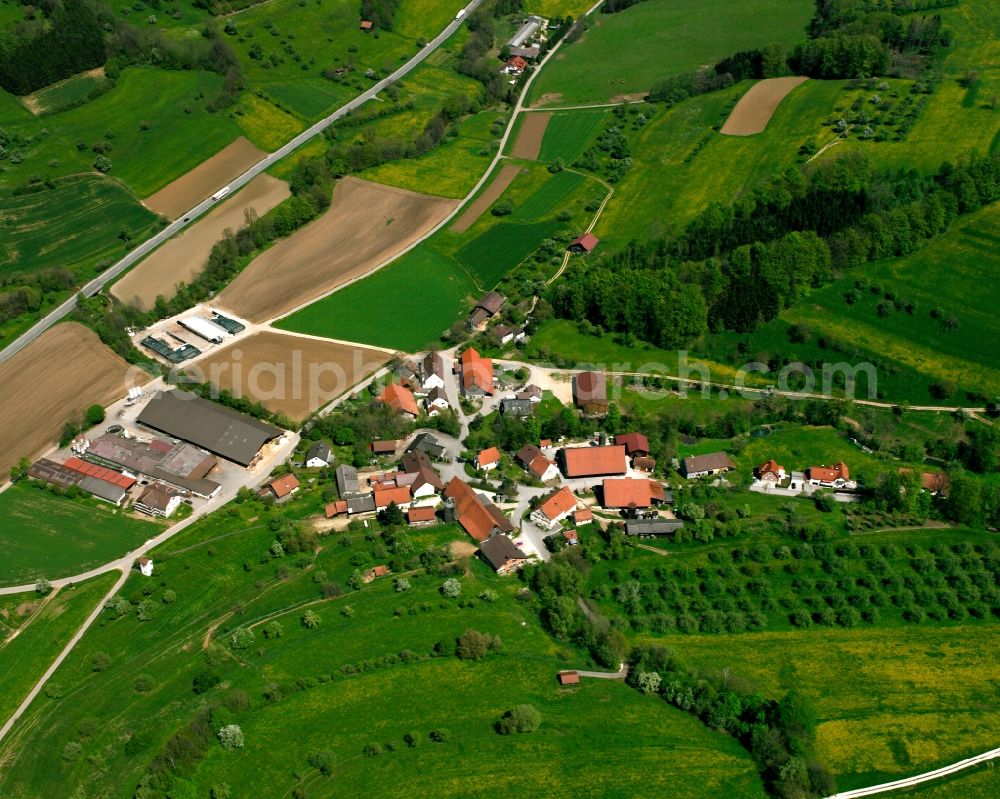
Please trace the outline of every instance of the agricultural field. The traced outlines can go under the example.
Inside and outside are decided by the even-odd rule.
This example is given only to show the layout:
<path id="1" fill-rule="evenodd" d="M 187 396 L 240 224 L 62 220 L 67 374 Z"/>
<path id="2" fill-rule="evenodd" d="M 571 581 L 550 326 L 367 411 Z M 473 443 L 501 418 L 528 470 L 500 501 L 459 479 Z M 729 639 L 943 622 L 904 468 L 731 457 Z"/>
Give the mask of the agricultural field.
<path id="1" fill-rule="evenodd" d="M 992 763 L 977 769 L 971 769 L 946 779 L 932 782 L 909 790 L 899 791 L 898 795 L 907 799 L 992 799 L 1000 790 L 1000 774 Z"/>
<path id="2" fill-rule="evenodd" d="M 0 276 L 11 277 L 54 267 L 63 267 L 89 279 L 92 275 L 87 271 L 103 260 L 116 260 L 125 254 L 124 244 L 118 235 L 126 228 L 132 238 L 143 239 L 157 228 L 157 217 L 133 199 L 131 195 L 116 182 L 95 173 L 57 180 L 51 189 L 42 186 L 40 191 L 15 196 L 0 194 L 0 215 L 4 222 L 4 235 L 0 245 Z M 52 207 L 60 207 L 61 213 L 53 218 Z"/>
<path id="3" fill-rule="evenodd" d="M 456 219 L 450 229 L 456 233 L 463 233 L 473 226 L 487 209 L 503 195 L 506 190 L 523 170 L 517 166 L 510 164 L 504 164 L 493 178 Z"/>
<path id="4" fill-rule="evenodd" d="M 209 197 L 263 158 L 265 154 L 245 138 L 240 137 L 145 200 L 146 205 L 169 219 L 175 219 Z"/>
<path id="5" fill-rule="evenodd" d="M 15 637 L 2 637 L 3 625 L 0 620 L 0 669 L 5 676 L 0 691 L 0 718 L 6 719 L 15 711 L 34 683 L 41 675 L 113 584 L 118 575 L 114 572 L 57 590 L 45 598 L 22 594 L 11 597 L 17 603 L 9 609 L 15 615 L 22 609 L 26 616 L 20 618 Z"/>
<path id="6" fill-rule="evenodd" d="M 163 528 L 161 524 L 130 516 L 106 503 L 91 499 L 71 499 L 52 495 L 44 488 L 29 487 L 16 484 L 0 494 L 0 515 L 5 520 L 0 535 L 4 556 L 0 569 L 0 584 L 13 585 L 31 583 L 38 577 L 57 578 L 79 573 L 117 558 L 159 533 Z"/>
<path id="7" fill-rule="evenodd" d="M 103 74 L 103 68 L 98 68 L 59 82 L 22 98 L 24 105 L 36 115 L 55 113 L 75 107 L 95 98 L 110 88 Z"/>
<path id="8" fill-rule="evenodd" d="M 241 397 L 260 402 L 266 408 L 299 421 L 342 394 L 386 363 L 389 353 L 310 338 L 266 331 L 255 334 L 224 349 L 216 350 L 187 369 L 188 374 L 195 370 L 199 382 L 210 382 Z"/>
<path id="9" fill-rule="evenodd" d="M 551 114 L 544 112 L 526 114 L 520 125 L 516 139 L 510 153 L 511 157 L 518 159 L 537 160 L 546 129 L 551 119 Z"/>
<path id="10" fill-rule="evenodd" d="M 151 309 L 160 294 L 169 301 L 174 295 L 177 284 L 183 282 L 188 284 L 200 274 L 214 245 L 224 237 L 226 229 L 235 232 L 244 224 L 246 211 L 251 209 L 260 217 L 291 195 L 287 184 L 267 174 L 260 174 L 234 195 L 226 199 L 176 237 L 172 238 L 127 273 L 112 286 L 111 293 L 122 302 L 146 310 Z"/>
<path id="11" fill-rule="evenodd" d="M 466 312 L 477 290 L 470 276 L 454 261 L 423 244 L 381 270 L 277 322 L 275 326 L 285 330 L 413 352 L 418 351 L 435 340 Z M 384 309 L 384 313 L 372 309 Z"/>
<path id="12" fill-rule="evenodd" d="M 7 764 L 0 778 L 3 795 L 18 799 L 37 796 L 39 787 L 64 793 L 84 779 L 96 790 L 132 791 L 173 733 L 187 726 L 209 702 L 215 723 L 239 722 L 247 744 L 236 757 L 213 743 L 173 771 L 174 785 L 190 785 L 196 796 L 226 783 L 234 795 L 282 795 L 303 781 L 311 797 L 364 793 L 376 778 L 388 795 L 466 796 L 471 774 L 483 796 L 503 796 L 542 790 L 550 796 L 579 796 L 596 783 L 617 795 L 701 797 L 706 789 L 736 799 L 764 799 L 756 767 L 734 739 L 708 731 L 692 717 L 616 682 L 590 681 L 567 691 L 556 686 L 555 671 L 583 663 L 540 630 L 532 604 L 515 601 L 518 581 L 498 578 L 462 552 L 455 565 L 428 573 L 389 555 L 411 587 L 401 594 L 387 577 L 357 591 L 343 587 L 352 571 L 385 561 L 381 545 L 349 532 L 316 554 L 287 556 L 285 562 L 257 563 L 274 540 L 270 520 L 299 518 L 301 498 L 272 511 L 256 500 L 200 522 L 154 553 L 159 579 L 131 578 L 121 596 L 143 599 L 142 588 L 152 588 L 141 622 L 136 607 L 126 604 L 121 617 L 108 610 L 53 678 L 65 698 L 40 697 L 0 751 Z M 475 662 L 448 655 L 450 642 L 468 628 L 500 637 L 503 652 Z M 497 736 L 492 725 L 510 706 L 528 701 L 542 711 L 542 726 L 532 735 Z M 404 533 L 414 556 L 462 536 L 452 526 Z M 332 751 L 336 777 L 329 779 L 307 763 L 310 753 Z M 459 576 L 462 600 L 444 600 L 438 589 L 450 570 Z M 237 627 L 250 628 L 260 643 L 245 649 L 228 645 Z M 52 740 L 77 742 L 84 757 L 66 762 Z M 100 673 L 91 668 L 95 653 L 104 652 L 110 661 Z M 299 622 L 308 610 L 320 621 L 311 631 Z M 100 770 L 86 761 L 90 752 L 101 752 Z M 192 692 L 192 679 L 200 673 L 205 687 Z M 276 621 L 282 635 L 263 637 Z M 503 684 L 503 691 L 484 691 L 482 686 Z M 322 580 L 334 586 L 323 599 Z M 489 589 L 494 601 L 475 599 Z M 402 743 L 413 732 L 414 747 Z"/>
<path id="13" fill-rule="evenodd" d="M 755 0 L 726 7 L 724 25 L 719 18 L 719 5 L 713 0 L 649 0 L 612 15 L 594 14 L 591 18 L 592 27 L 579 41 L 563 47 L 532 86 L 530 98 L 534 106 L 613 102 L 628 97 L 645 95 L 656 80 L 696 69 L 739 51 L 772 43 L 791 45 L 805 38 L 805 30 L 815 7 L 811 0 Z"/>
<path id="14" fill-rule="evenodd" d="M 219 295 L 218 303 L 243 318 L 260 322 L 287 314 L 315 299 L 366 274 L 392 258 L 411 245 L 444 219 L 455 206 L 455 202 L 368 182 L 347 176 L 337 183 L 330 207 L 320 218 L 262 253 Z"/>
<path id="15" fill-rule="evenodd" d="M 773 78 L 759 81 L 744 95 L 733 109 L 720 131 L 724 135 L 746 136 L 760 133 L 765 130 L 774 112 L 788 93 L 805 81 L 804 76 Z"/>
<path id="16" fill-rule="evenodd" d="M 574 163 L 589 145 L 603 127 L 608 115 L 606 108 L 592 111 L 560 112 L 552 113 L 544 135 L 538 160 L 549 163 L 560 157 L 568 164 Z"/>
<path id="17" fill-rule="evenodd" d="M 91 330 L 72 321 L 54 326 L 10 359 L 0 364 L 0 401 L 13 423 L 5 426 L 5 434 L 0 445 L 0 473 L 5 474 L 22 457 L 37 458 L 56 443 L 65 423 L 75 417 L 81 417 L 88 406 L 95 403 L 103 406 L 124 395 L 131 385 L 134 368 L 105 346 Z M 148 375 L 139 371 L 142 385 L 148 380 Z"/>

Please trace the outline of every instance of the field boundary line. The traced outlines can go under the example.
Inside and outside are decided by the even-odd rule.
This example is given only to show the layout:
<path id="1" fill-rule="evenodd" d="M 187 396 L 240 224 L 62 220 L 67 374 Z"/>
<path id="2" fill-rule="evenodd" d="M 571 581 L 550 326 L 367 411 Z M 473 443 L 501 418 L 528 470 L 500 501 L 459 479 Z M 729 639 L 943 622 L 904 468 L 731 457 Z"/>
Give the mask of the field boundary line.
<path id="1" fill-rule="evenodd" d="M 1000 756 L 1000 747 L 934 770 L 910 777 L 876 785 L 871 787 L 840 792 L 827 797 L 826 799 L 854 799 L 897 790 L 910 787 L 942 777 L 946 777 L 968 768 L 985 763 Z"/>

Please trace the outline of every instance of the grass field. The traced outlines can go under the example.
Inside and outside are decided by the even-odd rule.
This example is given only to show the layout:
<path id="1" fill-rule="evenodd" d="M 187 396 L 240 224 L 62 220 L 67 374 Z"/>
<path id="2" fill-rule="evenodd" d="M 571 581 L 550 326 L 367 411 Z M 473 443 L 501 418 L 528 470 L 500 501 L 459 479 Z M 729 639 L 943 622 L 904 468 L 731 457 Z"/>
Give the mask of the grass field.
<path id="1" fill-rule="evenodd" d="M 43 114 L 56 113 L 62 110 L 74 107 L 88 101 L 92 95 L 106 89 L 104 78 L 87 74 L 83 74 L 58 83 L 34 93 L 27 100 Z"/>
<path id="2" fill-rule="evenodd" d="M 602 795 L 704 797 L 705 790 L 737 799 L 764 799 L 755 767 L 735 740 L 709 731 L 691 717 L 615 682 L 590 681 L 569 692 L 557 688 L 555 671 L 580 663 L 540 630 L 533 607 L 513 599 L 520 583 L 495 577 L 478 561 L 461 562 L 462 603 L 442 600 L 438 590 L 442 577 L 412 573 L 410 592 L 398 594 L 388 578 L 339 599 L 321 600 L 315 576 L 321 572 L 342 585 L 353 569 L 380 562 L 376 543 L 345 533 L 278 579 L 273 564 L 255 565 L 274 539 L 267 520 L 279 514 L 294 518 L 318 506 L 311 494 L 273 512 L 255 501 L 203 520 L 155 552 L 158 580 L 133 577 L 122 592 L 127 597 L 151 586 L 152 620 L 140 622 L 133 611 L 118 619 L 104 615 L 54 677 L 63 698 L 40 698 L 0 751 L 5 758 L 0 787 L 12 799 L 64 791 L 84 778 L 98 792 L 129 792 L 170 735 L 191 720 L 205 701 L 246 704 L 235 711 L 217 710 L 213 721 L 236 717 L 248 742 L 237 758 L 212 745 L 193 767 L 182 766 L 174 787 L 190 784 L 196 797 L 225 782 L 234 795 L 287 795 L 301 780 L 310 797 L 366 793 L 377 780 L 380 795 L 467 796 L 471 780 L 478 795 L 543 794 L 556 797 L 588 795 L 600 783 Z M 205 640 L 222 640 L 237 625 L 256 626 L 260 649 L 233 650 L 210 666 L 225 683 L 200 697 L 191 692 L 192 677 L 206 667 Z M 504 653 L 476 663 L 426 655 L 437 641 L 449 641 L 469 627 L 501 636 Z M 491 725 L 510 705 L 530 701 L 544 714 L 541 729 L 529 736 L 498 737 Z M 414 554 L 462 535 L 452 526 L 407 533 Z M 329 748 L 336 759 L 336 778 L 328 780 L 306 764 L 309 753 Z M 259 627 L 275 619 L 284 626 L 282 638 L 264 641 Z M 298 623 L 305 606 L 319 613 L 320 626 L 309 632 Z M 67 741 L 80 742 L 84 757 L 66 761 L 62 754 Z M 427 733 L 443 726 L 451 733 L 448 743 L 431 743 Z M 105 652 L 112 662 L 103 672 L 92 671 L 95 652 Z M 282 694 L 264 702 L 261 693 L 271 684 L 284 685 Z M 381 755 L 364 759 L 362 749 L 373 741 L 384 747 Z M 406 747 L 400 739 L 409 731 L 417 732 L 419 747 Z M 486 587 L 498 593 L 494 603 L 474 599 Z M 175 602 L 160 601 L 165 590 L 176 592 Z M 132 688 L 141 674 L 146 685 L 140 693 Z M 87 761 L 98 752 L 100 768 Z"/>
<path id="3" fill-rule="evenodd" d="M 539 161 L 550 162 L 557 158 L 561 158 L 568 164 L 572 164 L 584 151 L 592 140 L 603 127 L 609 112 L 605 110 L 554 113 L 547 126 L 539 155 Z"/>
<path id="4" fill-rule="evenodd" d="M 0 670 L 5 676 L 0 688 L 0 718 L 7 719 L 21 703 L 34 683 L 43 673 L 115 581 L 117 572 L 93 578 L 71 587 L 62 588 L 45 600 L 38 610 L 22 622 L 16 637 L 5 642 L 0 639 Z M 42 602 L 33 594 L 16 596 L 20 602 Z"/>
<path id="5" fill-rule="evenodd" d="M 389 266 L 362 280 L 349 286 L 278 322 L 276 326 L 282 329 L 415 352 L 434 340 L 452 324 L 464 310 L 475 289 L 470 277 L 450 259 L 436 252 L 425 244 L 420 246 Z"/>
<path id="6" fill-rule="evenodd" d="M 991 799 L 1000 793 L 1000 772 L 996 768 L 993 762 L 988 765 L 962 772 L 944 780 L 940 780 L 915 788 L 898 792 L 897 795 L 909 799 Z"/>
<path id="7" fill-rule="evenodd" d="M 535 250 L 541 241 L 552 236 L 559 229 L 559 223 L 552 221 L 529 223 L 507 223 L 494 226 L 458 250 L 456 254 L 458 259 L 471 271 L 476 274 L 483 287 L 493 287 L 507 272 Z"/>
<path id="8" fill-rule="evenodd" d="M 28 583 L 40 576 L 52 579 L 79 573 L 123 555 L 162 530 L 161 524 L 131 518 L 107 504 L 94 500 L 74 500 L 54 496 L 43 490 L 15 485 L 0 494 L 0 516 L 5 520 L 0 534 L 4 555 L 0 568 L 0 582 L 7 585 Z"/>
<path id="9" fill-rule="evenodd" d="M 3 218 L 5 231 L 0 247 L 0 276 L 31 272 L 51 267 L 64 267 L 80 273 L 103 259 L 116 260 L 125 254 L 123 243 L 118 237 L 123 228 L 127 228 L 133 237 L 142 240 L 156 228 L 157 217 L 137 202 L 118 183 L 93 173 L 56 182 L 55 188 L 17 196 L 0 196 L 0 214 Z M 53 207 L 59 207 L 60 213 L 53 218 Z"/>
<path id="10" fill-rule="evenodd" d="M 554 105 L 607 102 L 624 95 L 645 94 L 656 80 L 695 69 L 738 51 L 776 42 L 791 45 L 805 38 L 805 29 L 815 6 L 808 0 L 759 0 L 727 6 L 724 15 L 714 0 L 650 0 L 613 15 L 596 14 L 591 17 L 594 26 L 577 42 L 563 48 L 532 86 L 531 99 L 536 106 L 544 98 Z"/>

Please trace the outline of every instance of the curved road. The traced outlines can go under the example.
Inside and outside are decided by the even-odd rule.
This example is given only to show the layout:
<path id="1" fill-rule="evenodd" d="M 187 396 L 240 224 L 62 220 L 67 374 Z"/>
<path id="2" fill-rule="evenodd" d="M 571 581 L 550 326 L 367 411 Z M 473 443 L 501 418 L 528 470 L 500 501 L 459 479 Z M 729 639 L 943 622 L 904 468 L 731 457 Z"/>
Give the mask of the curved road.
<path id="1" fill-rule="evenodd" d="M 400 68 L 295 137 L 229 183 L 232 193 L 322 132 L 331 124 L 375 97 L 390 84 L 406 76 L 451 36 L 480 4 L 483 0 L 473 0 L 464 7 L 465 13 L 452 20 L 447 27 Z M 213 207 L 216 201 L 208 198 L 197 205 L 152 237 L 142 243 L 111 267 L 78 291 L 86 296 L 92 296 L 157 247 Z M 6 361 L 38 337 L 46 330 L 67 315 L 75 308 L 77 300 L 76 294 L 48 314 L 0 352 L 0 363 Z"/>

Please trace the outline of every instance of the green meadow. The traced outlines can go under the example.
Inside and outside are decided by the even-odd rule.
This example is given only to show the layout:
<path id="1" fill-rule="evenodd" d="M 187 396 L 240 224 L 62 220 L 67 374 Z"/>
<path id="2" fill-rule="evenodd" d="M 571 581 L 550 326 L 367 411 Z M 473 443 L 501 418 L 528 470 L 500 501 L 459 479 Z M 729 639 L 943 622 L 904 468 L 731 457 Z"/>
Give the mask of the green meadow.
<path id="1" fill-rule="evenodd" d="M 774 42 L 791 45 L 805 38 L 805 30 L 815 7 L 811 0 L 755 0 L 727 5 L 723 13 L 717 0 L 649 0 L 612 15 L 596 13 L 590 18 L 592 26 L 579 41 L 563 47 L 531 87 L 531 104 L 567 105 L 608 102 L 625 95 L 645 94 L 656 80 L 692 70 L 717 61 L 735 52 Z"/>
<path id="2" fill-rule="evenodd" d="M 608 110 L 603 109 L 594 111 L 560 112 L 554 113 L 547 124 L 538 160 L 547 163 L 561 157 L 568 164 L 572 164 L 587 148 L 603 126 L 608 115 Z"/>
<path id="3" fill-rule="evenodd" d="M 123 512 L 97 500 L 72 499 L 54 496 L 44 489 L 15 485 L 0 494 L 0 516 L 4 521 L 0 533 L 0 542 L 4 555 L 0 567 L 0 583 L 7 585 L 30 583 L 38 577 L 57 578 L 79 573 L 117 558 L 159 533 L 164 528 L 161 524 L 130 517 Z"/>

